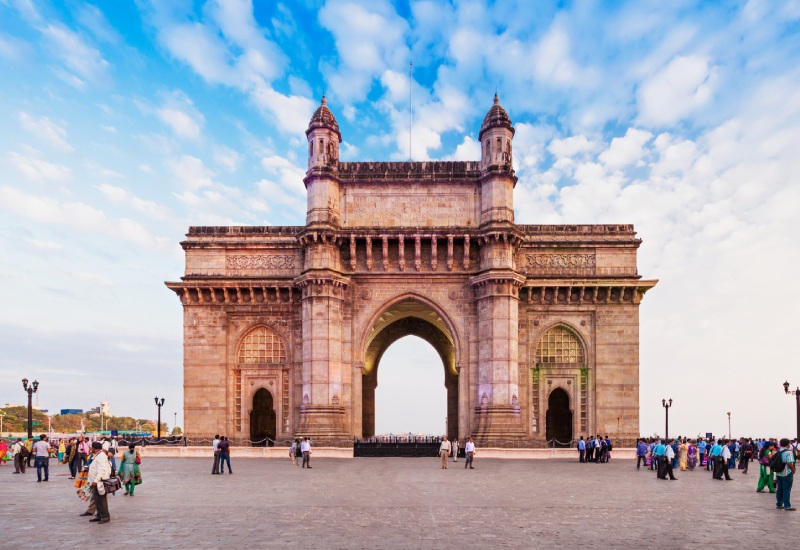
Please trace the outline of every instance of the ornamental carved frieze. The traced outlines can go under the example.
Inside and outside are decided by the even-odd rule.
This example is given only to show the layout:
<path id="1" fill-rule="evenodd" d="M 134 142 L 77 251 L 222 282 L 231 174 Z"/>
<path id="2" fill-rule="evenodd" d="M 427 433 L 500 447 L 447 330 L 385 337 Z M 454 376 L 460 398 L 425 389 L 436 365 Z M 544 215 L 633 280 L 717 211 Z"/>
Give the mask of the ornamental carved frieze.
<path id="1" fill-rule="evenodd" d="M 227 256 L 226 261 L 226 268 L 229 269 L 295 269 L 295 255 L 275 255 L 235 255 Z"/>
<path id="2" fill-rule="evenodd" d="M 594 269 L 596 264 L 596 258 L 594 253 L 588 253 L 584 254 L 525 254 L 526 268 L 530 271 L 550 271 L 554 272 L 567 271 L 579 269 L 583 270 L 588 269 Z"/>

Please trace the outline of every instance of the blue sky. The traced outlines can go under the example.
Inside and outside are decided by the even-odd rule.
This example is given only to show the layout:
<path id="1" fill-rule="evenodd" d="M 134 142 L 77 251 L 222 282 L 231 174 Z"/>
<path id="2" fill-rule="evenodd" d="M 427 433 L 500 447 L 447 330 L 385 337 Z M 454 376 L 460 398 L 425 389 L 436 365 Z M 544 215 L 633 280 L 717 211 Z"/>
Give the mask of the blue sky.
<path id="1" fill-rule="evenodd" d="M 153 396 L 167 397 L 166 412 L 182 412 L 181 307 L 163 283 L 182 274 L 181 241 L 188 225 L 251 224 L 295 225 L 304 223 L 305 127 L 323 92 L 342 127 L 342 160 L 478 159 L 477 131 L 496 90 L 515 123 L 516 212 L 519 223 L 634 223 L 642 240 L 639 273 L 662 281 L 641 305 L 641 431 L 650 434 L 663 426 L 662 398 L 674 398 L 671 421 L 675 433 L 722 432 L 731 410 L 734 432 L 771 435 L 793 433 L 793 401 L 782 395 L 781 382 L 800 383 L 793 315 L 798 310 L 800 171 L 800 2 L 410 2 L 352 1 L 234 2 L 63 2 L 0 0 L 0 285 L 6 290 L 0 310 L 0 403 L 23 401 L 21 377 L 40 379 L 40 403 L 53 410 L 111 401 L 113 413 L 154 416 Z M 390 370 L 402 373 L 403 356 L 435 363 L 431 350 L 409 342 Z M 408 148 L 408 68 L 413 60 L 414 128 L 411 153 Z M 419 416 L 437 419 L 431 431 L 439 429 L 444 391 Z M 415 378 L 419 387 L 439 386 L 440 371 Z"/>

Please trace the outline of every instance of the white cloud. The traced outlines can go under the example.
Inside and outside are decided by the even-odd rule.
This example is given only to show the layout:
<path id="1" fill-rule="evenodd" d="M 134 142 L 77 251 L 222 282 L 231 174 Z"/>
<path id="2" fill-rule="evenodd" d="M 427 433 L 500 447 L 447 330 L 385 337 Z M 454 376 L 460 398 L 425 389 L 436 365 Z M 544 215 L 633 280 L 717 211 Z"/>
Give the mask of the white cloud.
<path id="1" fill-rule="evenodd" d="M 67 68 L 75 73 L 83 81 L 88 81 L 92 83 L 105 83 L 109 78 L 110 64 L 104 59 L 99 50 L 89 45 L 81 35 L 60 24 L 52 24 L 40 29 L 53 54 L 62 61 Z"/>
<path id="2" fill-rule="evenodd" d="M 550 153 L 557 157 L 571 157 L 578 156 L 585 153 L 591 153 L 596 151 L 600 148 L 598 144 L 590 140 L 583 134 L 551 141 L 547 148 Z"/>
<path id="3" fill-rule="evenodd" d="M 162 122 L 169 126 L 173 133 L 179 137 L 194 140 L 200 139 L 202 129 L 205 119 L 188 96 L 182 92 L 176 91 L 166 95 L 161 106 L 156 109 L 156 114 Z"/>
<path id="4" fill-rule="evenodd" d="M 63 244 L 51 241 L 45 241 L 38 239 L 27 239 L 26 242 L 36 249 L 44 251 L 53 252 L 65 249 Z"/>
<path id="5" fill-rule="evenodd" d="M 8 158 L 12 165 L 29 180 L 39 182 L 61 182 L 71 180 L 73 175 L 71 169 L 67 166 L 42 160 L 40 152 L 30 149 L 26 155 L 16 152 L 9 152 Z"/>
<path id="6" fill-rule="evenodd" d="M 481 159 L 481 150 L 480 143 L 476 140 L 473 139 L 466 135 L 461 143 L 456 148 L 453 158 L 458 161 L 476 161 Z"/>
<path id="7" fill-rule="evenodd" d="M 240 165 L 242 158 L 242 156 L 231 148 L 224 146 L 218 146 L 214 148 L 213 157 L 216 164 L 222 167 L 231 173 L 235 173 Z"/>
<path id="8" fill-rule="evenodd" d="M 45 116 L 37 117 L 23 111 L 19 113 L 19 119 L 23 128 L 58 149 L 71 153 L 74 149 L 66 140 L 66 130 Z"/>
<path id="9" fill-rule="evenodd" d="M 213 180 L 214 172 L 207 168 L 201 159 L 188 155 L 183 155 L 177 158 L 167 161 L 167 166 L 180 183 L 184 187 L 190 190 L 197 190 L 201 188 L 213 185 Z"/>
<path id="10" fill-rule="evenodd" d="M 104 196 L 114 203 L 129 206 L 138 211 L 144 213 L 153 218 L 162 220 L 171 218 L 171 213 L 169 209 L 155 202 L 142 199 L 134 195 L 126 189 L 106 184 L 100 184 L 97 188 Z"/>
<path id="11" fill-rule="evenodd" d="M 661 125 L 673 123 L 685 117 L 710 100 L 714 91 L 716 69 L 709 65 L 708 59 L 698 56 L 677 56 L 661 71 L 642 84 L 638 94 L 638 102 L 640 119 L 644 124 Z"/>
<path id="12" fill-rule="evenodd" d="M 607 168 L 611 170 L 619 169 L 629 165 L 634 164 L 641 160 L 644 154 L 643 148 L 645 144 L 649 142 L 652 137 L 651 133 L 633 128 L 629 128 L 624 137 L 614 138 L 611 143 L 608 149 L 599 155 L 599 160 L 604 163 Z"/>

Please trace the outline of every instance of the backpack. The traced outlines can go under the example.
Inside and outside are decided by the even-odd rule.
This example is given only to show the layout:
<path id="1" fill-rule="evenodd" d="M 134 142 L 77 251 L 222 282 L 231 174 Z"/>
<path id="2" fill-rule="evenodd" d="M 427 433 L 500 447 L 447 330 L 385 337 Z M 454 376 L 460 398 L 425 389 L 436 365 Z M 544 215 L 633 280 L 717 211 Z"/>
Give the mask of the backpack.
<path id="1" fill-rule="evenodd" d="M 777 451 L 772 454 L 769 461 L 769 465 L 772 472 L 777 473 L 784 472 L 785 464 L 782 458 L 783 451 Z"/>

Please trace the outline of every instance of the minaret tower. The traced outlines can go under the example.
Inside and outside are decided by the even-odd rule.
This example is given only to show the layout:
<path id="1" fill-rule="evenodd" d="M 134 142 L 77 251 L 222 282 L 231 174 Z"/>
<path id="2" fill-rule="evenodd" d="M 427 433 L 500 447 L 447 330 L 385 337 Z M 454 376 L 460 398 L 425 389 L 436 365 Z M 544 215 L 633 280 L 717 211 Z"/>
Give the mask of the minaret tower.
<path id="1" fill-rule="evenodd" d="M 515 271 L 514 255 L 521 238 L 514 224 L 513 191 L 517 180 L 512 165 L 512 140 L 515 132 L 510 118 L 495 94 L 494 102 L 485 117 L 480 130 L 481 156 L 480 273 L 470 280 L 477 297 L 479 342 L 478 375 L 478 395 L 472 396 L 478 404 L 475 409 L 477 429 L 475 433 L 485 444 L 522 438 L 525 434 L 520 416 L 519 395 L 518 346 L 519 288 L 526 279 Z"/>
<path id="2" fill-rule="evenodd" d="M 345 437 L 346 409 L 352 405 L 346 401 L 350 393 L 343 382 L 343 302 L 350 279 L 343 275 L 338 244 L 340 223 L 339 197 L 340 193 L 339 170 L 339 145 L 342 141 L 337 121 L 327 106 L 327 99 L 323 96 L 320 107 L 313 114 L 306 133 L 308 140 L 308 168 L 304 181 L 307 191 L 307 227 L 297 236 L 304 249 L 303 272 L 295 281 L 295 285 L 302 290 L 302 389 L 297 398 L 300 405 L 300 425 L 297 435 L 310 436 L 320 443 Z"/>

